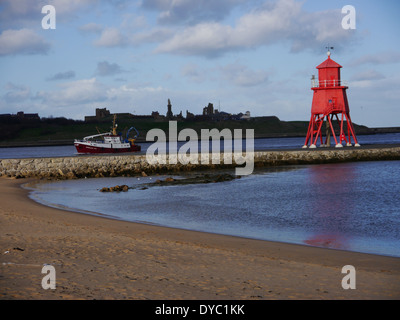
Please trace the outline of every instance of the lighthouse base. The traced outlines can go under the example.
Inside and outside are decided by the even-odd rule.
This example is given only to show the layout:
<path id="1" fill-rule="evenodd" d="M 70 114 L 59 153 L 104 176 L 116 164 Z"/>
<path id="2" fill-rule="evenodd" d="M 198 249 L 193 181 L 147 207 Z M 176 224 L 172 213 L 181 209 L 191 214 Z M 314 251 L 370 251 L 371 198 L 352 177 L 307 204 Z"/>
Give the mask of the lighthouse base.
<path id="1" fill-rule="evenodd" d="M 303 148 L 306 148 L 309 143 L 310 148 L 316 148 L 319 140 L 321 148 L 322 147 L 330 146 L 330 138 L 334 140 L 336 149 L 343 147 L 344 142 L 348 147 L 352 146 L 352 139 L 355 147 L 361 147 L 358 143 L 350 116 L 348 112 L 334 112 L 336 113 L 320 114 L 312 114 L 310 121 L 306 138 Z M 325 122 L 325 141 L 323 140 L 322 131 Z M 339 130 L 339 134 L 337 135 L 334 129 Z"/>

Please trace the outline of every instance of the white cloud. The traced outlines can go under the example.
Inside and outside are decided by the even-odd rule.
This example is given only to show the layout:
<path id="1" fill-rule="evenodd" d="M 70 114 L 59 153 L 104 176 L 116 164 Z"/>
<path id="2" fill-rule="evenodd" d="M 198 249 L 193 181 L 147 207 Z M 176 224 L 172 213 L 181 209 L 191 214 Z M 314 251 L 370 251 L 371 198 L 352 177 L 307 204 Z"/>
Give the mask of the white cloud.
<path id="1" fill-rule="evenodd" d="M 245 0 L 220 0 L 216 1 L 204 0 L 142 0 L 142 7 L 151 10 L 159 11 L 158 22 L 161 24 L 168 24 L 172 25 L 183 24 L 195 24 L 204 21 L 218 21 L 229 15 L 233 8 L 239 5 L 251 1 Z"/>
<path id="2" fill-rule="evenodd" d="M 39 24 L 44 15 L 41 12 L 42 7 L 46 5 L 53 5 L 56 9 L 57 17 L 57 21 L 67 19 L 74 16 L 82 10 L 90 8 L 100 0 L 34 0 L 36 1 L 28 0 L 1 0 L 0 21 L 0 26 L 7 28 L 14 26 L 19 26 L 17 27 L 25 26 L 34 27 Z"/>
<path id="3" fill-rule="evenodd" d="M 0 35 L 0 56 L 5 55 L 28 54 L 46 54 L 50 48 L 50 44 L 45 41 L 42 37 L 37 34 L 32 30 L 28 29 L 21 29 L 19 30 L 7 30 L 3 31 Z"/>
<path id="4" fill-rule="evenodd" d="M 162 42 L 168 39 L 174 34 L 174 29 L 162 28 L 157 27 L 152 29 L 137 32 L 134 34 L 130 36 L 130 43 L 134 45 L 138 45 L 144 43 L 153 43 Z"/>
<path id="5" fill-rule="evenodd" d="M 118 29 L 113 27 L 108 27 L 103 30 L 99 39 L 94 42 L 95 45 L 101 47 L 115 47 L 124 46 L 128 43 L 126 39 Z"/>
<path id="6" fill-rule="evenodd" d="M 300 51 L 331 42 L 333 43 L 339 41 L 344 46 L 354 33 L 349 32 L 341 27 L 341 18 L 340 10 L 336 10 L 313 13 L 303 11 L 301 3 L 294 0 L 278 0 L 272 4 L 268 3 L 259 8 L 244 15 L 233 26 L 215 22 L 205 22 L 183 28 L 177 31 L 174 36 L 160 44 L 155 51 L 159 53 L 172 53 L 188 55 L 218 56 L 228 51 L 245 50 L 265 45 L 269 45 L 281 42 L 291 44 L 291 51 Z"/>
<path id="7" fill-rule="evenodd" d="M 59 85 L 60 90 L 52 91 L 44 91 L 38 92 L 35 98 L 42 100 L 44 104 L 53 107 L 59 107 L 76 106 L 82 104 L 98 102 L 103 101 L 107 99 L 106 90 L 106 86 L 98 82 L 95 77 L 90 79 L 85 79 L 64 83 Z"/>
<path id="8" fill-rule="evenodd" d="M 34 97 L 30 96 L 32 105 L 34 104 L 36 108 L 41 108 L 51 114 L 77 118 L 92 114 L 96 108 L 102 107 L 106 107 L 114 112 L 134 112 L 144 114 L 149 114 L 154 110 L 158 110 L 157 101 L 164 101 L 166 98 L 166 90 L 162 87 L 153 87 L 150 85 L 130 84 L 113 87 L 105 84 L 94 78 L 73 81 L 59 84 L 55 90 L 41 91 L 36 93 Z"/>
<path id="9" fill-rule="evenodd" d="M 375 70 L 367 70 L 358 73 L 352 76 L 350 80 L 355 81 L 378 80 L 385 79 L 385 76 L 381 73 Z"/>
<path id="10" fill-rule="evenodd" d="M 164 92 L 164 89 L 161 87 L 142 86 L 138 85 L 123 85 L 123 86 L 116 88 L 111 88 L 108 90 L 108 94 L 109 98 L 115 98 L 119 96 L 120 95 L 131 95 L 139 93 L 142 94 L 149 94 L 159 92 Z"/>
<path id="11" fill-rule="evenodd" d="M 191 63 L 184 65 L 181 69 L 181 74 L 188 79 L 193 82 L 198 83 L 204 82 L 206 79 L 206 72 L 197 65 L 193 63 Z"/>
<path id="12" fill-rule="evenodd" d="M 349 64 L 351 66 L 357 66 L 365 64 L 379 65 L 384 64 L 399 63 L 400 61 L 400 52 L 391 51 L 387 51 L 385 52 L 381 52 L 373 54 L 368 54 L 360 57 L 356 59 Z"/>
<path id="13" fill-rule="evenodd" d="M 220 70 L 223 78 L 229 82 L 230 82 L 237 86 L 246 87 L 251 87 L 266 83 L 268 80 L 268 72 L 262 70 L 258 70 L 254 71 L 243 65 L 236 63 L 221 67 Z"/>
<path id="14" fill-rule="evenodd" d="M 66 15 L 74 14 L 78 11 L 83 9 L 84 8 L 88 8 L 99 2 L 99 0 L 54 0 L 50 1 L 42 0 L 40 1 L 45 4 L 49 4 L 53 5 L 56 9 L 57 10 L 57 14 Z"/>
<path id="15" fill-rule="evenodd" d="M 206 55 L 213 56 L 218 55 L 222 52 L 232 49 L 234 45 L 231 38 L 233 32 L 230 26 L 221 25 L 217 23 L 204 23 L 192 27 L 188 27 L 171 38 L 160 44 L 156 50 L 157 53 L 175 53 L 187 55 Z"/>
<path id="16" fill-rule="evenodd" d="M 22 85 L 17 85 L 10 82 L 5 87 L 7 91 L 3 98 L 8 103 L 18 103 L 30 98 L 31 94 L 31 91 L 29 87 Z"/>

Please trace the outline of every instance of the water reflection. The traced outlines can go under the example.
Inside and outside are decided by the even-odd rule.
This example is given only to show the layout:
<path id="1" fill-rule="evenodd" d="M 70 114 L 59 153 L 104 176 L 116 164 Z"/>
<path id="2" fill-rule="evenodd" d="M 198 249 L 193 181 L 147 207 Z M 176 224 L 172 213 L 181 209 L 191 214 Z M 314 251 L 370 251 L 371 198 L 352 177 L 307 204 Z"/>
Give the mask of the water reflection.
<path id="1" fill-rule="evenodd" d="M 105 214 L 122 220 L 155 224 L 177 228 L 226 234 L 268 240 L 306 244 L 321 247 L 363 252 L 400 256 L 400 204 L 399 199 L 400 161 L 389 161 L 301 166 L 276 167 L 257 169 L 253 175 L 221 183 L 163 186 L 157 186 L 142 190 L 138 188 L 119 193 L 104 193 L 98 192 L 102 187 L 120 185 L 138 186 L 158 179 L 163 180 L 169 176 L 131 178 L 127 177 L 56 181 L 34 187 L 31 197 L 44 204 L 86 212 Z"/>
<path id="2" fill-rule="evenodd" d="M 315 219 L 314 224 L 316 230 L 314 235 L 304 241 L 307 244 L 315 246 L 339 249 L 349 249 L 350 235 L 344 231 L 351 220 L 351 215 L 354 210 L 355 199 L 352 194 L 357 173 L 356 168 L 353 164 L 339 164 L 334 166 L 321 165 L 309 167 L 309 178 L 310 176 L 309 191 L 310 195 L 308 198 L 310 202 L 309 217 Z"/>

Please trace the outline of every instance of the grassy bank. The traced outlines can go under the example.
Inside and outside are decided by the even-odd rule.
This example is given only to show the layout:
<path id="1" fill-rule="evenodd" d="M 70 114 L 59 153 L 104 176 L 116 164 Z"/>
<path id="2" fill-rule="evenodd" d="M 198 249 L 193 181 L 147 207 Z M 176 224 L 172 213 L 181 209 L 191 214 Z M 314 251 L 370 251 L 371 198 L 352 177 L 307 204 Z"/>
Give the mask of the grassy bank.
<path id="1" fill-rule="evenodd" d="M 101 132 L 106 132 L 110 130 L 112 123 L 112 116 L 98 121 L 89 122 L 60 118 L 46 118 L 35 120 L 24 120 L 16 119 L 12 121 L 2 121 L 0 129 L 0 147 L 25 146 L 52 145 L 65 145 L 72 144 L 74 139 L 78 139 Z M 211 129 L 215 128 L 221 130 L 226 128 L 231 130 L 238 129 L 254 129 L 255 138 L 306 136 L 308 125 L 308 121 L 282 121 L 276 117 L 272 116 L 270 117 L 257 117 L 253 118 L 248 121 L 236 121 L 232 120 L 222 121 L 178 121 L 178 131 L 187 128 L 193 129 L 200 135 L 201 129 Z M 138 141 L 145 141 L 146 135 L 149 130 L 156 128 L 160 129 L 168 133 L 169 124 L 168 121 L 156 121 L 151 118 L 122 117 L 117 119 L 119 131 L 125 136 L 128 129 L 133 126 L 140 132 Z M 363 134 L 374 133 L 374 129 L 371 129 L 364 126 L 355 125 L 356 134 Z"/>

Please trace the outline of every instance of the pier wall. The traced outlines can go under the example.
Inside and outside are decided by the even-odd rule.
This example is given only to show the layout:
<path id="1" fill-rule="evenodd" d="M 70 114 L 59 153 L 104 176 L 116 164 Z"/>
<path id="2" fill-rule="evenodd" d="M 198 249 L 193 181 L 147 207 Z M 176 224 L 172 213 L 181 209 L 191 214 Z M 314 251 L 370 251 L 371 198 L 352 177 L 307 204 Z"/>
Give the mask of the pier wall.
<path id="1" fill-rule="evenodd" d="M 193 164 L 169 164 L 167 155 L 167 164 L 149 164 L 145 155 L 97 155 L 44 158 L 10 159 L 0 159 L 0 176 L 21 178 L 32 177 L 54 179 L 67 179 L 97 177 L 134 176 L 144 173 L 148 174 L 163 173 L 174 173 L 178 172 L 210 169 L 233 168 L 240 167 L 233 159 L 232 164 L 224 164 L 223 153 L 213 155 L 213 157 L 220 157 L 220 164 L 207 164 Z M 400 160 L 400 146 L 395 147 L 373 148 L 356 148 L 352 147 L 340 149 L 304 149 L 292 151 L 264 151 L 254 152 L 254 168 L 260 167 L 302 164 L 315 164 L 360 161 Z"/>

